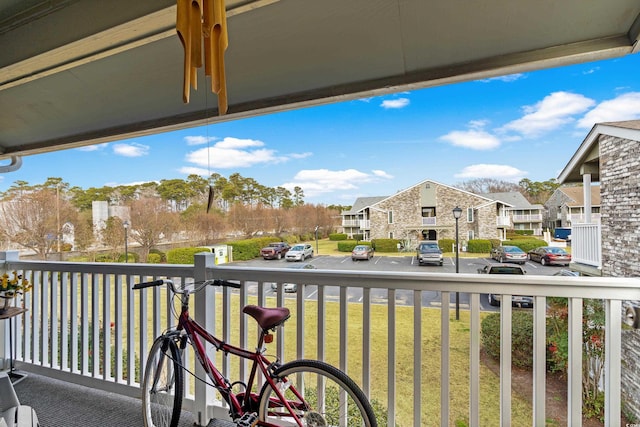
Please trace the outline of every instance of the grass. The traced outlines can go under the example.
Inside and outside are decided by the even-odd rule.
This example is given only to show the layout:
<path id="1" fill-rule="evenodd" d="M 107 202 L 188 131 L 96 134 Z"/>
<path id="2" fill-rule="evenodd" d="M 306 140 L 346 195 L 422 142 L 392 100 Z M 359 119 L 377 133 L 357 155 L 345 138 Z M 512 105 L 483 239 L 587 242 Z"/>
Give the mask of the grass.
<path id="1" fill-rule="evenodd" d="M 440 426 L 440 310 L 422 308 L 422 366 L 420 370 L 422 389 L 422 402 L 419 409 L 422 415 L 422 426 Z M 395 369 L 396 373 L 396 426 L 409 426 L 413 424 L 413 388 L 414 372 L 413 365 L 414 339 L 412 307 L 396 307 Z M 460 321 L 452 320 L 450 330 L 450 404 L 451 418 L 447 424 L 451 425 L 468 423 L 469 381 L 469 312 L 462 311 Z M 387 408 L 388 366 L 387 306 L 372 305 L 371 359 L 371 398 Z M 362 304 L 348 304 L 348 325 L 347 372 L 357 383 L 362 384 Z M 481 372 L 480 399 L 481 425 L 498 425 L 498 416 L 500 407 L 499 378 L 487 368 L 482 365 Z M 335 366 L 340 366 L 339 321 L 339 303 L 326 302 L 325 360 Z M 317 358 L 317 301 L 307 300 L 305 306 L 304 358 Z M 291 309 L 292 315 L 284 327 L 286 347 L 284 361 L 296 360 L 296 326 L 298 318 L 295 308 L 295 300 L 287 299 L 284 304 Z M 512 398 L 512 426 L 530 426 L 532 421 L 531 406 L 527 401 L 514 394 Z M 249 319 L 249 347 L 251 348 L 256 339 L 255 329 Z M 239 329 L 235 323 L 231 328 L 231 343 L 237 343 Z M 237 375 L 239 363 L 232 359 L 232 376 Z M 275 354 L 275 343 L 267 346 L 267 354 Z M 237 297 L 232 299 L 232 311 L 239 309 Z M 223 356 L 218 354 L 216 363 L 221 366 Z M 222 334 L 221 322 L 217 322 L 217 333 Z M 275 306 L 275 299 L 269 298 L 268 305 Z M 451 319 L 456 315 L 452 310 Z"/>

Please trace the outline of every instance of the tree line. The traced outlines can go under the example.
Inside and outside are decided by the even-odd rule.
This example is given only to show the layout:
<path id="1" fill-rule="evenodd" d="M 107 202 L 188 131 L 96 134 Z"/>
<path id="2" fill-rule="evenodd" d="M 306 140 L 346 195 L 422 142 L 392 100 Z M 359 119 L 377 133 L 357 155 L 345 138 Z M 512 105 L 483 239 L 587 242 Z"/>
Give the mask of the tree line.
<path id="1" fill-rule="evenodd" d="M 293 192 L 281 187 L 267 187 L 250 178 L 246 178 L 236 173 L 226 178 L 214 173 L 207 179 L 193 174 L 185 179 L 171 179 L 132 185 L 83 189 L 79 187 L 72 187 L 61 178 L 48 178 L 44 183 L 32 185 L 24 181 L 16 181 L 7 191 L 0 193 L 0 212 L 4 225 L 0 230 L 0 245 L 5 248 L 18 246 L 34 251 L 40 259 L 46 259 L 50 253 L 68 249 L 61 236 L 72 235 L 74 249 L 88 254 L 95 253 L 95 248 L 107 248 L 115 253 L 121 251 L 125 242 L 125 232 L 129 240 L 137 244 L 142 262 L 146 261 L 149 251 L 163 241 L 184 241 L 194 245 L 214 244 L 230 237 L 247 238 L 261 233 L 302 237 L 311 236 L 317 225 L 322 237 L 334 231 L 339 223 L 339 213 L 343 206 L 306 205 L 301 187 L 295 187 Z M 101 229 L 94 229 L 92 206 L 93 201 L 105 201 L 112 205 L 124 207 L 128 214 L 110 217 Z M 128 224 L 127 231 L 124 226 L 126 219 Z"/>

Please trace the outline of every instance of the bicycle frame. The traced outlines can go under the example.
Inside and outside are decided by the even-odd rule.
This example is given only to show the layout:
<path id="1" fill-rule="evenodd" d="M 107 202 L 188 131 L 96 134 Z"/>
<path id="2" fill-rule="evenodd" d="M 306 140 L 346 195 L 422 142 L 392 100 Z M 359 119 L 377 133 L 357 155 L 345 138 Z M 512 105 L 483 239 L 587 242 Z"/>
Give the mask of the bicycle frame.
<path id="1" fill-rule="evenodd" d="M 229 406 L 234 419 L 243 415 L 250 407 L 252 396 L 250 391 L 256 381 L 258 369 L 276 393 L 281 408 L 285 408 L 293 420 L 302 427 L 302 423 L 289 402 L 276 385 L 271 372 L 281 365 L 277 362 L 270 362 L 264 355 L 263 345 L 266 335 L 265 331 L 260 331 L 256 351 L 252 352 L 239 347 L 228 344 L 213 335 L 189 316 L 188 307 L 189 292 L 181 294 L 181 311 L 176 329 L 181 344 L 180 348 L 184 349 L 187 340 L 191 345 L 198 361 L 215 387 L 220 393 Z M 249 378 L 247 382 L 242 401 L 231 391 L 232 386 L 229 381 L 216 367 L 207 354 L 205 347 L 206 342 L 210 343 L 219 351 L 252 361 L 252 365 Z M 293 386 L 288 388 L 302 402 L 306 402 L 301 394 Z M 260 421 L 257 425 L 266 427 L 275 425 Z"/>

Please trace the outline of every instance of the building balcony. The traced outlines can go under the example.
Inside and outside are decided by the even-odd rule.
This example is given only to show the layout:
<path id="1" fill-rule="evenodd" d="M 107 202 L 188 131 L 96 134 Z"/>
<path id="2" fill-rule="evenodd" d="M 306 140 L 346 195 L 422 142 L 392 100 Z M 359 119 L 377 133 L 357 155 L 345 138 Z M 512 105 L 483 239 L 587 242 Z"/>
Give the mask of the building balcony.
<path id="1" fill-rule="evenodd" d="M 518 215 L 517 215 L 513 214 L 512 219 L 514 223 L 519 222 L 541 222 L 543 218 L 541 214 Z"/>
<path id="2" fill-rule="evenodd" d="M 511 387 L 512 307 L 508 304 L 501 305 L 501 357 L 498 377 L 493 376 L 495 413 L 480 414 L 480 388 L 488 379 L 481 372 L 480 353 L 481 293 L 501 294 L 503 301 L 510 301 L 513 294 L 534 296 L 532 404 L 528 425 L 545 425 L 546 377 L 546 299 L 551 296 L 568 298 L 568 315 L 573 326 L 569 331 L 568 426 L 581 424 L 582 298 L 600 298 L 606 303 L 605 412 L 605 425 L 620 426 L 621 402 L 621 322 L 622 300 L 640 300 L 640 279 L 537 276 L 514 276 L 354 270 L 309 270 L 215 266 L 213 254 L 196 254 L 195 265 L 170 265 L 51 262 L 19 260 L 17 252 L 0 253 L 0 265 L 6 271 L 15 271 L 29 278 L 34 288 L 22 297 L 28 314 L 13 319 L 15 361 L 21 368 L 39 375 L 131 397 L 140 397 L 140 372 L 154 337 L 173 324 L 171 298 L 164 289 L 131 290 L 133 283 L 161 276 L 184 282 L 213 277 L 241 282 L 240 290 L 207 288 L 194 302 L 191 315 L 198 321 L 211 326 L 225 341 L 251 348 L 255 344 L 247 337 L 255 335 L 255 324 L 240 312 L 240 307 L 249 303 L 270 306 L 288 306 L 292 317 L 278 333 L 268 352 L 285 361 L 304 357 L 325 360 L 352 376 L 369 398 L 384 406 L 390 425 L 424 426 L 434 421 L 446 426 L 461 418 L 473 426 L 497 423 L 511 425 L 512 407 L 518 400 Z M 211 418 L 225 418 L 228 411 L 188 374 L 183 407 L 205 426 Z M 212 351 L 221 373 L 245 378 L 249 368 Z M 425 346 L 423 335 L 434 328 L 440 333 L 438 356 Z M 271 283 L 299 283 L 295 297 L 286 297 L 282 285 L 273 293 Z M 469 358 L 464 367 L 450 365 L 450 355 L 463 349 Z M 464 302 L 459 320 L 455 320 L 452 299 L 458 292 Z M 463 329 L 468 339 L 464 343 L 449 341 L 452 329 Z M 422 409 L 425 399 L 437 400 L 437 413 L 424 414 Z M 425 294 L 439 295 L 440 304 L 425 306 L 421 303 Z M 425 364 L 439 377 L 438 384 L 425 381 Z M 193 352 L 185 352 L 187 365 L 195 366 Z M 99 352 L 90 343 L 103 343 Z M 5 325 L 5 359 L 8 339 Z M 84 413 L 98 409 L 77 408 Z M 131 425 L 141 425 L 141 419 L 132 421 Z M 461 404 L 451 404 L 453 395 Z"/>
<path id="3" fill-rule="evenodd" d="M 497 227 L 505 228 L 506 227 L 510 227 L 511 225 L 511 221 L 509 217 L 507 216 L 497 216 L 496 219 L 496 223 Z"/>
<path id="4" fill-rule="evenodd" d="M 437 217 L 422 217 L 421 220 L 422 222 L 420 223 L 424 226 L 436 226 L 437 224 Z"/>
<path id="5" fill-rule="evenodd" d="M 359 228 L 365 230 L 369 230 L 371 227 L 371 221 L 369 220 L 360 220 L 359 223 Z"/>
<path id="6" fill-rule="evenodd" d="M 584 214 L 582 213 L 573 213 L 567 215 L 567 220 L 573 224 L 582 223 L 584 223 L 586 219 Z M 592 213 L 591 216 L 591 223 L 601 222 L 600 221 L 600 213 Z"/>
<path id="7" fill-rule="evenodd" d="M 349 219 L 351 220 L 343 220 L 342 222 L 342 226 L 345 227 L 359 227 L 360 225 L 361 220 L 353 219 Z"/>

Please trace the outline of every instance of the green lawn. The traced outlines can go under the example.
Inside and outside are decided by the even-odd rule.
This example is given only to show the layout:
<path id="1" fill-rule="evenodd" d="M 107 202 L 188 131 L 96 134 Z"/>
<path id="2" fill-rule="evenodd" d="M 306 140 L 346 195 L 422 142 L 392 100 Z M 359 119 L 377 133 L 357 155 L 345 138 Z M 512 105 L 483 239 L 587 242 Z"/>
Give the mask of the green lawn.
<path id="1" fill-rule="evenodd" d="M 422 366 L 420 374 L 422 385 L 422 426 L 440 426 L 440 309 L 422 308 Z M 460 321 L 454 321 L 455 314 L 452 310 L 450 334 L 450 402 L 451 416 L 448 425 L 468 425 L 469 388 L 469 317 L 467 311 L 462 311 Z M 413 402 L 413 381 L 414 377 L 413 360 L 413 307 L 396 307 L 396 404 L 396 426 L 411 426 L 414 411 Z M 387 350 L 388 346 L 387 327 L 387 306 L 373 305 L 371 339 L 372 353 L 371 370 L 372 398 L 387 407 Z M 350 304 L 348 310 L 348 374 L 361 385 L 362 375 L 362 304 Z M 498 425 L 500 402 L 498 377 L 486 367 L 481 366 L 481 426 Z M 339 303 L 327 302 L 326 309 L 325 361 L 339 367 Z M 309 300 L 305 302 L 305 338 L 304 345 L 306 358 L 317 358 L 317 302 Z M 284 329 L 286 340 L 285 361 L 296 360 L 296 325 L 295 300 L 287 299 L 284 304 L 291 309 L 292 316 L 287 322 Z M 527 401 L 514 394 L 512 402 L 512 426 L 530 426 L 532 422 L 531 407 Z M 255 346 L 256 332 L 249 319 L 249 347 Z M 232 344 L 238 342 L 238 327 L 232 324 Z M 275 343 L 267 346 L 267 354 L 275 355 Z M 232 298 L 232 311 L 238 310 L 238 298 Z M 238 362 L 232 359 L 232 372 L 238 372 Z M 217 363 L 221 366 L 223 355 L 217 354 Z M 217 322 L 217 333 L 222 334 L 221 322 Z M 270 298 L 267 305 L 275 306 L 275 298 Z"/>

